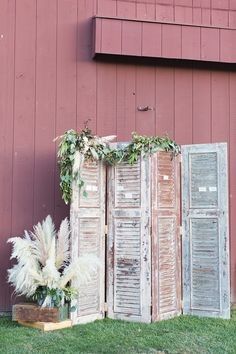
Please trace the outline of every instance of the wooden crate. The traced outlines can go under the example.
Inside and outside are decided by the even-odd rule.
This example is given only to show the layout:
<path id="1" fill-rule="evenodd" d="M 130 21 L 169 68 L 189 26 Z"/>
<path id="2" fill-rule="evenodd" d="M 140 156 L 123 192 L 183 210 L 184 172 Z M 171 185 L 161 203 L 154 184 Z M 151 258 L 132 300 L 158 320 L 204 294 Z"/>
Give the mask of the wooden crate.
<path id="1" fill-rule="evenodd" d="M 28 303 L 21 303 L 23 304 L 19 304 L 13 305 L 12 318 L 14 321 L 35 322 L 50 322 L 55 323 L 60 322 L 69 318 L 69 314 L 68 305 L 63 306 L 65 307 L 55 308 L 49 308 L 47 307 L 43 308 L 37 305 L 38 304 Z"/>
<path id="2" fill-rule="evenodd" d="M 32 328 L 36 328 L 41 330 L 45 332 L 48 331 L 58 330 L 61 329 L 68 328 L 72 327 L 72 321 L 70 320 L 64 320 L 66 321 L 56 322 L 58 323 L 48 322 L 34 322 L 18 321 L 19 324 Z"/>

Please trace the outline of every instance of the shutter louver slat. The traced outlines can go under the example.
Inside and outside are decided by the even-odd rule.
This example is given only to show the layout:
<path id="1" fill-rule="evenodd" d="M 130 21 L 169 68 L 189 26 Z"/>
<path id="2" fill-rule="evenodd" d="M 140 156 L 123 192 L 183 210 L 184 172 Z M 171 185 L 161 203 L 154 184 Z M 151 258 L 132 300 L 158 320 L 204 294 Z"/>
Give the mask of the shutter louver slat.
<path id="1" fill-rule="evenodd" d="M 158 228 L 159 238 L 159 285 L 162 290 L 159 295 L 159 299 L 160 313 L 164 313 L 176 310 L 176 287 L 175 280 L 176 264 L 175 243 L 176 221 L 173 219 L 158 218 L 159 224 Z"/>
<path id="2" fill-rule="evenodd" d="M 114 280 L 114 284 L 115 302 L 114 311 L 120 313 L 129 313 L 131 307 L 133 314 L 140 315 L 141 310 L 140 307 L 140 287 L 141 277 L 140 268 L 140 224 L 139 220 L 132 219 L 130 222 L 125 219 L 119 219 L 115 221 L 115 250 L 116 248 L 114 266 L 116 277 Z M 134 289 L 129 285 L 135 285 Z"/>

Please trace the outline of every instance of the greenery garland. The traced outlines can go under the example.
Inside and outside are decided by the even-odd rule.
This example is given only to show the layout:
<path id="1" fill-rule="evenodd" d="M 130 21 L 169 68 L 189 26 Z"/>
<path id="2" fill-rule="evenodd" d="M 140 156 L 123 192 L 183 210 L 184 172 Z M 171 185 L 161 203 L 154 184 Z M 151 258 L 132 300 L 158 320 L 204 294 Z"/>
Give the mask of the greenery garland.
<path id="1" fill-rule="evenodd" d="M 107 165 L 114 165 L 123 162 L 128 162 L 129 164 L 133 164 L 137 161 L 141 154 L 148 155 L 152 154 L 160 150 L 169 151 L 176 155 L 180 153 L 180 146 L 174 141 L 167 136 L 162 137 L 154 136 L 148 137 L 139 135 L 136 133 L 132 133 L 132 140 L 129 144 L 116 148 L 110 147 L 105 138 L 95 137 L 85 123 L 85 128 L 79 132 L 72 130 L 65 131 L 65 134 L 59 137 L 60 141 L 59 145 L 58 156 L 60 171 L 60 186 L 62 193 L 62 197 L 67 205 L 71 200 L 72 192 L 72 183 L 74 179 L 76 179 L 80 188 L 84 186 L 85 182 L 81 178 L 80 174 L 73 175 L 73 165 L 76 151 L 79 151 L 84 157 L 85 161 L 103 160 Z M 84 188 L 83 194 L 86 196 L 86 192 Z"/>

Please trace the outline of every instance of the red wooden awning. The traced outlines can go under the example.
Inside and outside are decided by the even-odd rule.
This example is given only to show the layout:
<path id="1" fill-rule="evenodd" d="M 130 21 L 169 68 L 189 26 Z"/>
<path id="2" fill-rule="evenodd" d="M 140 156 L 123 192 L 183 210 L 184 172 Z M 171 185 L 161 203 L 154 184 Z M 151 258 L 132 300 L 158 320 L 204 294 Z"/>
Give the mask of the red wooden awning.
<path id="1" fill-rule="evenodd" d="M 101 54 L 157 58 L 180 59 L 229 63 L 236 63 L 236 29 L 232 29 L 215 27 L 209 27 L 198 25 L 192 25 L 158 22 L 106 17 L 94 17 L 94 56 Z"/>

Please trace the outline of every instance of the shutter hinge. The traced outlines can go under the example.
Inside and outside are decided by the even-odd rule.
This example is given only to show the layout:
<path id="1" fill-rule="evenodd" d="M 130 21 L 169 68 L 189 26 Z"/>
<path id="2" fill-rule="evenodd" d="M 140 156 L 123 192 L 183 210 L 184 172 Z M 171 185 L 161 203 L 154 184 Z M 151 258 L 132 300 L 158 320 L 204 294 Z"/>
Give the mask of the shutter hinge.
<path id="1" fill-rule="evenodd" d="M 181 225 L 179 228 L 180 235 L 183 235 L 183 227 Z"/>
<path id="2" fill-rule="evenodd" d="M 106 301 L 104 304 L 104 312 L 108 312 L 108 305 Z"/>

